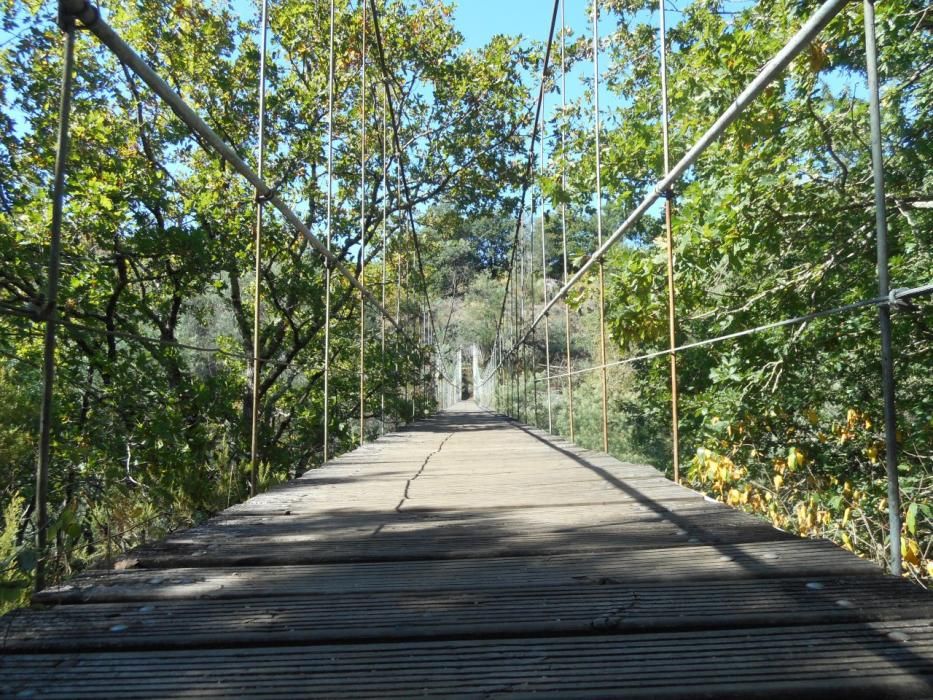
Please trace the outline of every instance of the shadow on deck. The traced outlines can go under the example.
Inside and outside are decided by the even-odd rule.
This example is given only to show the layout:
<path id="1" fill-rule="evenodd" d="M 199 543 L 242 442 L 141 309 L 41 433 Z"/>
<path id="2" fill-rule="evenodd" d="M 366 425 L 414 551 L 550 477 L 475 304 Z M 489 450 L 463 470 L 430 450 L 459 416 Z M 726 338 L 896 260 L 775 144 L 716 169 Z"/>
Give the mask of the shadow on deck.
<path id="1" fill-rule="evenodd" d="M 205 524 L 130 553 L 117 571 L 91 571 L 35 597 L 35 606 L 1 619 L 4 657 L 0 664 L 0 695 L 22 697 L 284 695 L 375 697 L 535 695 L 653 697 L 930 697 L 933 693 L 933 596 L 824 541 L 802 540 L 670 482 L 650 466 L 626 464 L 465 404 L 362 447 L 303 477 L 222 513 Z"/>

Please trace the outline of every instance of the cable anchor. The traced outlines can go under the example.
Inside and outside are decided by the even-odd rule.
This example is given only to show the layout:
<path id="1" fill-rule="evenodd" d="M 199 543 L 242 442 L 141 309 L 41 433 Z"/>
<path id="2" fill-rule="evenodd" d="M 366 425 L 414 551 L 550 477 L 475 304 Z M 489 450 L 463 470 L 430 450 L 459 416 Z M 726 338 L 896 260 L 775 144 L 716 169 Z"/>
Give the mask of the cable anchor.
<path id="1" fill-rule="evenodd" d="M 71 32 L 78 28 L 76 22 L 80 20 L 82 29 L 90 28 L 96 24 L 100 18 L 99 8 L 88 0 L 70 0 L 61 0 L 58 4 L 57 24 L 62 32 Z"/>

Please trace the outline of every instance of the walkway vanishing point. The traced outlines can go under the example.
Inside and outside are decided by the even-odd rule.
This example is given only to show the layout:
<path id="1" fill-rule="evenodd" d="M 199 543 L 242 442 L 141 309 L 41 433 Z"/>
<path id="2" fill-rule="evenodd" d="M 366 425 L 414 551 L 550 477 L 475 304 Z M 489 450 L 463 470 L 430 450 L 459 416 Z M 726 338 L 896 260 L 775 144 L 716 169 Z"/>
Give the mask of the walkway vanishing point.
<path id="1" fill-rule="evenodd" d="M 461 402 L 452 409 L 360 448 L 276 490 L 229 509 L 206 524 L 134 552 L 114 570 L 88 572 L 35 596 L 35 606 L 0 619 L 4 653 L 0 667 L 0 695 L 7 697 L 410 697 L 426 695 L 479 697 L 541 695 L 658 698 L 757 697 L 872 698 L 933 696 L 933 595 L 824 541 L 802 540 L 666 480 L 651 467 L 622 463 Z"/>

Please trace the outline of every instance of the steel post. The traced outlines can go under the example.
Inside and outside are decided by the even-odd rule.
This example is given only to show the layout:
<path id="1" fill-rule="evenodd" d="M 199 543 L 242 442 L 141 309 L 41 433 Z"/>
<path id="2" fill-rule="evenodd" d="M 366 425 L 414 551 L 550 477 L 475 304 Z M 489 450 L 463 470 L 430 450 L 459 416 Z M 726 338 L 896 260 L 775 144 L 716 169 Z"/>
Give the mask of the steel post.
<path id="1" fill-rule="evenodd" d="M 879 296 L 884 297 L 889 295 L 889 269 L 882 134 L 879 88 L 878 55 L 875 31 L 874 0 L 863 0 L 870 122 L 872 163 L 876 228 L 876 247 Z M 890 539 L 891 570 L 894 575 L 902 575 L 900 493 L 897 459 L 895 388 L 890 310 L 890 305 L 883 303 L 878 306 L 880 329 L 883 401 L 885 432 L 888 512 Z"/>
<path id="2" fill-rule="evenodd" d="M 34 587 L 37 592 L 46 586 L 46 560 L 48 553 L 48 500 L 55 371 L 55 353 L 57 337 L 57 311 L 60 270 L 61 241 L 67 165 L 69 150 L 69 127 L 71 111 L 74 65 L 75 30 L 74 19 L 67 14 L 66 8 L 60 8 L 60 22 L 64 37 L 63 57 L 57 140 L 52 193 L 52 214 L 46 296 L 42 312 L 45 322 L 43 357 L 42 390 L 39 420 L 39 447 L 36 471 L 36 493 L 35 498 L 37 554 Z"/>
<path id="3" fill-rule="evenodd" d="M 258 471 L 259 455 L 258 436 L 261 364 L 261 276 L 264 194 L 256 188 L 256 214 L 254 244 L 254 294 L 252 380 L 250 485 L 251 493 L 255 496 L 258 492 Z M 260 67 L 258 93 L 259 104 L 257 173 L 259 178 L 263 179 L 265 148 L 265 91 L 268 12 L 268 0 L 262 0 L 261 6 L 260 49 Z"/>

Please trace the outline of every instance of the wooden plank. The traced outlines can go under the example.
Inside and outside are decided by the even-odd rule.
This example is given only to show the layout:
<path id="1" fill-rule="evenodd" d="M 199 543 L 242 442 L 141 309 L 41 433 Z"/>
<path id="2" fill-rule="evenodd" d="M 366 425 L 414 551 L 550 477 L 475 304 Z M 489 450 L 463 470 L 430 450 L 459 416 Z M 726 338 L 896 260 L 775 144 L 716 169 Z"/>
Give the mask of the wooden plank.
<path id="1" fill-rule="evenodd" d="M 718 511 L 699 517 L 678 518 L 676 522 L 655 519 L 577 525 L 556 523 L 551 526 L 516 526 L 504 519 L 494 522 L 472 520 L 460 523 L 419 521 L 416 526 L 397 528 L 390 522 L 352 532 L 332 530 L 302 531 L 299 524 L 289 519 L 279 522 L 205 526 L 135 550 L 129 559 L 133 566 L 145 568 L 176 568 L 195 563 L 199 566 L 259 566 L 370 561 L 402 561 L 527 556 L 579 552 L 680 547 L 700 544 L 735 543 L 792 540 L 794 536 L 740 513 Z"/>
<path id="2" fill-rule="evenodd" d="M 927 620 L 845 625 L 780 627 L 592 637 L 302 646 L 204 650 L 196 654 L 185 651 L 15 655 L 0 657 L 0 691 L 4 696 L 61 698 L 114 697 L 329 697 L 380 698 L 437 695 L 448 697 L 511 696 L 665 698 L 921 698 L 933 694 L 933 630 Z"/>
<path id="3" fill-rule="evenodd" d="M 626 464 L 466 406 L 383 438 L 304 476 L 235 507 L 206 524 L 132 553 L 120 571 L 90 571 L 35 597 L 51 607 L 19 611 L 0 620 L 4 656 L 0 662 L 0 695 L 163 697 L 167 696 L 370 697 L 530 695 L 573 697 L 923 697 L 930 696 L 933 596 L 826 542 L 799 539 L 665 480 L 650 466 Z"/>
<path id="4" fill-rule="evenodd" d="M 43 604 L 160 600 L 190 598 L 223 598 L 301 595 L 344 592 L 458 590 L 481 588 L 515 588 L 657 581 L 718 580 L 757 578 L 793 578 L 848 576 L 881 576 L 879 568 L 825 541 L 793 539 L 789 541 L 626 551 L 480 559 L 228 568 L 190 568 L 85 572 L 67 583 L 38 593 L 33 600 Z"/>
<path id="5" fill-rule="evenodd" d="M 0 625 L 0 649 L 6 652 L 195 648 L 225 646 L 446 638 L 513 638 L 522 636 L 577 635 L 652 631 L 903 620 L 933 616 L 933 600 L 923 589 L 890 577 L 810 579 L 714 581 L 667 584 L 641 583 L 535 588 L 446 591 L 341 593 L 275 598 L 269 596 L 231 600 L 189 600 L 137 603 L 67 605 L 36 611 L 20 611 L 3 619 Z"/>

